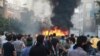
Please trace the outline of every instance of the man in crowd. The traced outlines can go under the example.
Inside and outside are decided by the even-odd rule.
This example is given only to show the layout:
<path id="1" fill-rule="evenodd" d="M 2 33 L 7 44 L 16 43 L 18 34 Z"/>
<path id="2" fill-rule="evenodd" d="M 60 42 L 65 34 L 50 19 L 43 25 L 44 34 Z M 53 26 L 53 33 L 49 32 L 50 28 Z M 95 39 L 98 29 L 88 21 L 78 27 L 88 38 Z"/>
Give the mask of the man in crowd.
<path id="1" fill-rule="evenodd" d="M 22 50 L 25 46 L 24 42 L 21 40 L 22 36 L 20 33 L 17 37 L 17 40 L 13 42 L 13 44 L 17 53 L 17 56 L 20 56 L 22 51 Z"/>
<path id="2" fill-rule="evenodd" d="M 87 42 L 87 37 L 83 36 L 79 36 L 77 39 L 77 42 L 75 46 L 74 45 L 74 50 L 70 51 L 68 51 L 68 56 L 88 56 L 87 52 L 85 51 L 84 51 L 83 47 Z"/>
<path id="3" fill-rule="evenodd" d="M 32 37 L 28 37 L 26 41 L 26 46 L 27 47 L 23 48 L 22 52 L 22 56 L 29 56 L 29 52 L 31 48 L 33 43 L 31 42 L 33 42 Z"/>
<path id="4" fill-rule="evenodd" d="M 43 44 L 44 38 L 44 36 L 42 35 L 38 35 L 37 37 L 37 41 L 36 45 L 32 47 L 29 53 L 29 56 L 46 56 L 50 53 L 49 52 L 45 47 Z"/>
<path id="5" fill-rule="evenodd" d="M 9 41 L 3 44 L 2 53 L 3 56 L 16 56 L 16 52 L 13 44 L 11 43 L 12 37 L 11 35 L 7 35 L 6 40 Z"/>

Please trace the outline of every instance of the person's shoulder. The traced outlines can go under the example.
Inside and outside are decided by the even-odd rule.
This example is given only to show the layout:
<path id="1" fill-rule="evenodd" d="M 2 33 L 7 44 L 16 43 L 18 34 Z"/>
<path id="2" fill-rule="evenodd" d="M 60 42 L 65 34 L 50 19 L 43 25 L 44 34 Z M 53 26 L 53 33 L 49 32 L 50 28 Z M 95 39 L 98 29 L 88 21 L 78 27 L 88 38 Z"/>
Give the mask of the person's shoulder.
<path id="1" fill-rule="evenodd" d="M 2 45 L 4 46 L 10 46 L 8 45 L 12 46 L 14 44 L 7 42 Z"/>
<path id="2" fill-rule="evenodd" d="M 77 52 L 78 54 L 77 50 L 73 49 L 75 50 L 68 50 L 68 55 L 74 56 L 73 55 L 77 56 Z"/>
<path id="3" fill-rule="evenodd" d="M 13 43 L 20 43 L 18 44 L 23 43 L 19 40 L 17 40 Z"/>
<path id="4" fill-rule="evenodd" d="M 87 56 L 87 52 L 83 50 L 82 50 L 78 52 L 81 54 L 79 55 L 82 55 Z"/>
<path id="5" fill-rule="evenodd" d="M 3 45 L 7 44 L 11 44 L 9 42 L 5 42 L 4 44 L 3 42 Z"/>
<path id="6" fill-rule="evenodd" d="M 96 56 L 100 56 L 100 51 L 96 53 Z"/>
<path id="7" fill-rule="evenodd" d="M 45 49 L 47 48 L 43 45 L 39 46 Z"/>
<path id="8" fill-rule="evenodd" d="M 20 40 L 19 43 L 23 44 L 24 42 Z"/>
<path id="9" fill-rule="evenodd" d="M 76 53 L 78 51 L 74 49 L 73 50 L 68 49 L 68 53 Z"/>
<path id="10" fill-rule="evenodd" d="M 3 43 L 3 46 L 7 45 L 7 43 Z"/>
<path id="11" fill-rule="evenodd" d="M 16 41 L 11 42 L 14 43 L 16 43 Z"/>
<path id="12" fill-rule="evenodd" d="M 88 53 L 84 51 L 80 51 L 83 53 L 81 54 L 86 54 Z"/>

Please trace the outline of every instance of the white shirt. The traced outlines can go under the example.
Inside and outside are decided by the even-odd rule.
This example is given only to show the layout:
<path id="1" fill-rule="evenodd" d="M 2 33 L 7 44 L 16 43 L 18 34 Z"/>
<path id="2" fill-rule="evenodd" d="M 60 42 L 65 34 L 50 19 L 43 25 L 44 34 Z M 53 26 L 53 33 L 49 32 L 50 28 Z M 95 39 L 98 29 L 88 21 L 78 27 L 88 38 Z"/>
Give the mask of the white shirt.
<path id="1" fill-rule="evenodd" d="M 24 42 L 20 40 L 17 40 L 13 42 L 14 46 L 16 50 L 16 51 L 20 52 L 25 46 Z"/>
<path id="2" fill-rule="evenodd" d="M 7 36 L 4 35 L 0 36 L 1 42 L 1 44 L 3 44 L 7 42 L 6 37 Z"/>
<path id="3" fill-rule="evenodd" d="M 88 56 L 88 54 L 80 47 L 77 48 L 72 51 L 69 51 L 68 54 L 68 56 Z"/>
<path id="4" fill-rule="evenodd" d="M 75 44 L 71 44 L 70 49 L 69 47 L 68 51 L 73 51 L 74 49 L 73 48 Z"/>

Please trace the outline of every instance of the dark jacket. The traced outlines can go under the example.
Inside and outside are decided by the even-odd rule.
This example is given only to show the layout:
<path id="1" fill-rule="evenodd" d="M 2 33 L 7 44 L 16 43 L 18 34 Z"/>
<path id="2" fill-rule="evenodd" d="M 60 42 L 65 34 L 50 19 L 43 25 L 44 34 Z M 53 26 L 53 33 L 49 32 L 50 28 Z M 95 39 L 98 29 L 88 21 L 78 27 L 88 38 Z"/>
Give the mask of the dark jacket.
<path id="1" fill-rule="evenodd" d="M 30 51 L 29 56 L 46 56 L 50 53 L 49 52 L 45 47 L 44 45 L 40 44 L 36 44 L 36 45 L 32 47 Z"/>

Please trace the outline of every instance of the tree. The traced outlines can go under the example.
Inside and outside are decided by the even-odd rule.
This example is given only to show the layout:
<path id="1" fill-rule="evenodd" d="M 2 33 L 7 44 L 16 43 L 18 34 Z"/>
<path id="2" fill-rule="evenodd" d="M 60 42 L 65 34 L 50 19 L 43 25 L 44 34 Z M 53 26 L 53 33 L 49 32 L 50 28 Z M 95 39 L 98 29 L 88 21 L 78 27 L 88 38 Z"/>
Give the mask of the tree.
<path id="1" fill-rule="evenodd" d="M 0 16 L 0 33 L 2 31 L 6 31 L 8 29 L 9 23 L 9 19 L 3 18 L 5 17 Z"/>
<path id="2" fill-rule="evenodd" d="M 22 23 L 23 22 L 21 22 L 16 19 L 11 19 L 10 18 L 9 23 L 8 29 L 9 28 L 7 31 L 11 32 L 22 33 L 23 32 L 21 27 L 24 27 Z"/>

